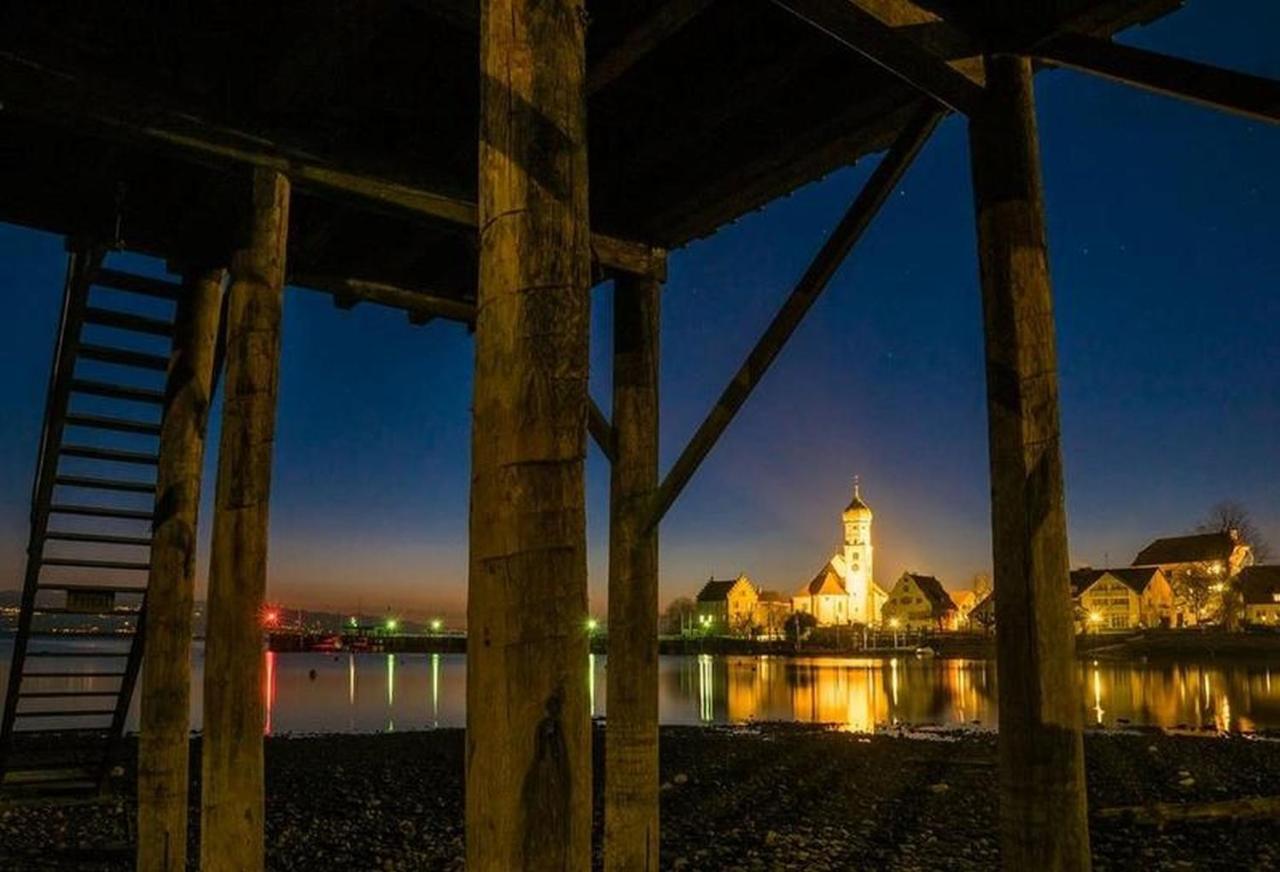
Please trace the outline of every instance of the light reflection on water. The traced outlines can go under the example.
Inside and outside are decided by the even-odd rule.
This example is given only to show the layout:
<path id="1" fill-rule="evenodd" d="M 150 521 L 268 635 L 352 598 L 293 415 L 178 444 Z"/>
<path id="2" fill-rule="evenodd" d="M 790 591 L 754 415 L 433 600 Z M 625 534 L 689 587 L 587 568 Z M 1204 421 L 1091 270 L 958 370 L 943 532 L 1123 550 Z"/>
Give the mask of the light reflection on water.
<path id="1" fill-rule="evenodd" d="M 719 656 L 660 657 L 660 715 L 663 723 L 690 724 L 775 720 L 830 723 L 864 732 L 884 724 L 996 724 L 996 675 L 992 661 L 902 658 Z M 264 652 L 265 733 L 274 734 L 301 732 L 372 732 L 462 726 L 465 722 L 465 654 L 273 654 Z M 1270 665 L 1245 663 L 1173 664 L 1080 661 L 1081 708 L 1087 725 L 1213 726 L 1221 730 L 1280 729 L 1280 684 L 1273 686 Z M 592 715 L 606 715 L 607 657 L 591 655 L 585 669 Z M 201 723 L 202 654 L 197 646 L 192 705 L 193 724 Z M 85 678 L 71 682 L 79 691 L 109 688 L 104 680 Z M 0 683 L 6 679 L 11 642 L 0 642 Z M 86 658 L 75 666 L 92 672 L 102 666 Z M 137 699 L 128 726 L 137 726 Z"/>

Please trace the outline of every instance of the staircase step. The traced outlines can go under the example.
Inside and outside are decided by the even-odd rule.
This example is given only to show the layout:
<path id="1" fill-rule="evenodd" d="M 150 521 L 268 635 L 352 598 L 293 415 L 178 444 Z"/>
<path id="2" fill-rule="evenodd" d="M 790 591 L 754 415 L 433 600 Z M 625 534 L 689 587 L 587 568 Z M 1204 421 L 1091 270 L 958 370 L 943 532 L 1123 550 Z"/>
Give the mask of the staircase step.
<path id="1" fill-rule="evenodd" d="M 14 713 L 15 717 L 24 718 L 90 717 L 101 717 L 115 714 L 115 708 L 111 709 L 83 710 L 60 710 L 54 709 L 18 710 Z"/>
<path id="2" fill-rule="evenodd" d="M 97 270 L 92 284 L 126 292 L 163 299 L 176 300 L 181 292 L 181 285 L 170 281 L 142 276 L 106 268 Z"/>
<path id="3" fill-rule="evenodd" d="M 152 453 L 82 445 L 64 445 L 59 448 L 59 453 L 64 456 L 124 463 L 131 463 L 145 465 L 157 465 L 159 460 L 158 455 Z"/>
<path id="4" fill-rule="evenodd" d="M 131 640 L 135 634 L 131 631 L 125 632 L 109 631 L 78 631 L 63 627 L 50 629 L 34 630 L 29 631 L 30 637 L 51 638 L 66 640 L 93 639 Z"/>
<path id="5" fill-rule="evenodd" d="M 70 698 L 93 697 L 117 697 L 120 693 L 114 689 L 105 691 L 37 691 L 21 692 L 17 695 L 20 699 L 27 698 Z"/>
<path id="6" fill-rule="evenodd" d="M 70 388 L 73 392 L 104 397 L 163 405 L 165 401 L 165 394 L 161 391 L 76 378 L 72 380 Z"/>
<path id="7" fill-rule="evenodd" d="M 105 416 L 77 413 L 69 413 L 65 419 L 65 424 L 70 426 L 144 434 L 145 435 L 159 436 L 161 431 L 161 424 Z"/>
<path id="8" fill-rule="evenodd" d="M 52 513 L 137 520 L 144 520 L 149 521 L 153 519 L 153 513 L 149 510 L 132 510 L 101 506 L 92 506 L 69 504 L 52 504 L 48 510 Z"/>
<path id="9" fill-rule="evenodd" d="M 19 768 L 8 769 L 2 774 L 5 787 L 52 784 L 73 781 L 89 781 L 94 777 L 91 771 L 82 766 L 68 766 L 64 761 L 53 765 L 43 767 L 25 763 Z"/>
<path id="10" fill-rule="evenodd" d="M 147 571 L 151 568 L 149 562 L 103 560 L 74 558 L 43 558 L 41 562 L 45 566 L 90 568 L 99 569 L 113 569 L 133 571 Z"/>
<path id="11" fill-rule="evenodd" d="M 108 479 L 88 476 L 60 475 L 55 478 L 55 485 L 80 488 L 151 494 L 155 492 L 155 482 Z"/>
<path id="12" fill-rule="evenodd" d="M 135 593 L 145 593 L 147 588 L 134 585 L 125 585 L 107 582 L 95 584 L 52 582 L 41 582 L 38 590 L 57 590 L 79 592 L 112 592 Z"/>
<path id="13" fill-rule="evenodd" d="M 134 314 L 95 307 L 87 307 L 84 311 L 84 319 L 86 323 L 126 330 L 139 333 L 168 337 L 174 332 L 172 322 Z"/>
<path id="14" fill-rule="evenodd" d="M 64 651 L 27 651 L 25 656 L 29 658 L 34 657 L 60 659 L 85 658 L 125 658 L 129 657 L 129 652 L 104 652 L 95 650 L 91 651 L 68 652 Z"/>
<path id="15" fill-rule="evenodd" d="M 115 672 L 107 672 L 98 671 L 94 672 L 23 672 L 23 678 L 27 680 L 33 679 L 56 678 L 62 679 L 69 678 L 123 678 L 125 673 Z"/>
<path id="16" fill-rule="evenodd" d="M 78 357 L 109 363 L 164 372 L 168 369 L 168 357 L 131 350 L 93 344 L 81 344 L 77 348 Z"/>
<path id="17" fill-rule="evenodd" d="M 85 533 L 66 531 L 46 531 L 45 540 L 51 540 L 76 542 L 149 547 L 153 541 L 150 537 L 119 536 L 94 533 Z"/>
<path id="18" fill-rule="evenodd" d="M 60 727 L 55 730 L 47 728 L 39 730 L 15 730 L 14 733 L 26 736 L 55 734 L 59 735 L 64 734 L 80 734 L 87 733 L 104 734 L 108 732 L 110 727 L 106 725 L 98 726 Z"/>

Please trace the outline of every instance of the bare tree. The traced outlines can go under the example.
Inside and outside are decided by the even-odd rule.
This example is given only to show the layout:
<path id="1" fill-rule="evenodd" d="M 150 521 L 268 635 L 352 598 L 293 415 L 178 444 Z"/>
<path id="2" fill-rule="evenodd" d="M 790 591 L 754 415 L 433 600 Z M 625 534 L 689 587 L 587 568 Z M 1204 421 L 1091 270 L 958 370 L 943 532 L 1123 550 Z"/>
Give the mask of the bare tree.
<path id="1" fill-rule="evenodd" d="M 1246 507 L 1234 501 L 1226 500 L 1214 505 L 1196 527 L 1196 531 L 1202 533 L 1225 532 L 1236 531 L 1242 542 L 1250 547 L 1255 562 L 1264 563 L 1271 557 L 1271 547 L 1262 536 Z"/>
<path id="2" fill-rule="evenodd" d="M 697 610 L 696 602 L 691 597 L 677 597 L 670 602 L 662 614 L 660 625 L 661 632 L 671 635 L 679 635 L 685 626 L 693 626 L 697 622 L 695 617 Z"/>
<path id="3" fill-rule="evenodd" d="M 973 590 L 975 594 L 975 604 L 985 598 L 992 590 L 992 584 L 990 575 L 985 572 L 978 572 L 973 575 L 970 582 L 970 586 Z"/>

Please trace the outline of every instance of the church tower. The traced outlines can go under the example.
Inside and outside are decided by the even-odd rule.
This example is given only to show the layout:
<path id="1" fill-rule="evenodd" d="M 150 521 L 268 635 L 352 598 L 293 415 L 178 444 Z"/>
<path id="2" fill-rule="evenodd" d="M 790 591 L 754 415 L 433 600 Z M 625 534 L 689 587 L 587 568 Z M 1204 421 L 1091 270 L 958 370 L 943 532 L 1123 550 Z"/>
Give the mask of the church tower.
<path id="1" fill-rule="evenodd" d="M 843 512 L 844 543 L 843 550 L 846 589 L 849 596 L 850 615 L 852 621 L 871 625 L 880 623 L 872 592 L 873 580 L 873 547 L 871 543 L 871 528 L 873 513 L 867 504 L 861 499 L 858 480 L 855 476 L 853 499 Z"/>

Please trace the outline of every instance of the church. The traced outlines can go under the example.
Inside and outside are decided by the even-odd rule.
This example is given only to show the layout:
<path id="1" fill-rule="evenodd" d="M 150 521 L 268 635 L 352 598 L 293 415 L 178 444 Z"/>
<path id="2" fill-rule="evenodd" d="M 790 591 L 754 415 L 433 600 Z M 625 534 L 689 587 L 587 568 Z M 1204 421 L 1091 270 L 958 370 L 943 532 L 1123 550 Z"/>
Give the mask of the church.
<path id="1" fill-rule="evenodd" d="M 871 540 L 872 511 L 862 499 L 858 482 L 855 477 L 853 498 L 843 513 L 843 549 L 831 557 L 818 574 L 792 597 L 792 610 L 813 615 L 819 626 L 857 624 L 872 626 L 880 624 L 881 609 L 889 596 L 873 579 L 873 548 Z"/>

